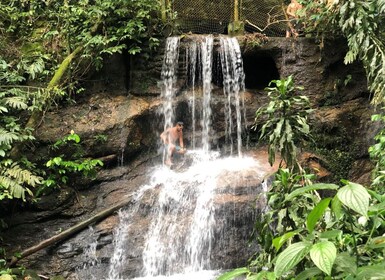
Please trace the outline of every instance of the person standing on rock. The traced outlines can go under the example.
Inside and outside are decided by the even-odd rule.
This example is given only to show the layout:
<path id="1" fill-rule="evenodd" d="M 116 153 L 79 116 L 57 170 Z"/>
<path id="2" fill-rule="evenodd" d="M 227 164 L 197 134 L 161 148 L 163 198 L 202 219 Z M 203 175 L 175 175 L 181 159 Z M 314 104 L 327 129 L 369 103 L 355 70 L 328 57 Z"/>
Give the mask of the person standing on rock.
<path id="1" fill-rule="evenodd" d="M 167 154 L 165 164 L 170 167 L 173 163 L 172 161 L 173 155 L 175 152 L 179 154 L 185 154 L 186 150 L 184 146 L 183 137 L 183 122 L 178 121 L 175 126 L 167 129 L 163 132 L 161 133 L 160 137 L 166 148 L 167 152 Z M 178 140 L 179 144 L 178 146 L 177 142 Z"/>
<path id="2" fill-rule="evenodd" d="M 291 35 L 295 38 L 299 36 L 298 32 L 301 27 L 298 21 L 299 16 L 298 13 L 303 7 L 297 0 L 291 0 L 291 2 L 288 6 L 286 10 L 286 13 L 288 17 L 288 27 L 286 33 L 286 37 L 290 37 Z"/>

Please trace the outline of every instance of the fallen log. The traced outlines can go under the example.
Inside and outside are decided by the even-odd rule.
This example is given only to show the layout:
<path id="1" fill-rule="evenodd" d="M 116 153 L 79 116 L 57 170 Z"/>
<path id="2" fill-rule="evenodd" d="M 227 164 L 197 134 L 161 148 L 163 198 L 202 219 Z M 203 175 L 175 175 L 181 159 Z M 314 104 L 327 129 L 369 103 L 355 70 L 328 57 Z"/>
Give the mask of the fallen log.
<path id="1" fill-rule="evenodd" d="M 125 206 L 131 202 L 131 196 L 118 204 L 100 212 L 86 220 L 81 222 L 70 228 L 39 243 L 22 251 L 18 257 L 13 256 L 11 260 L 8 265 L 8 267 L 13 267 L 18 261 L 39 251 L 55 243 L 63 241 L 67 239 L 71 236 L 79 232 L 91 224 L 98 222 L 113 214 L 116 211 Z"/>

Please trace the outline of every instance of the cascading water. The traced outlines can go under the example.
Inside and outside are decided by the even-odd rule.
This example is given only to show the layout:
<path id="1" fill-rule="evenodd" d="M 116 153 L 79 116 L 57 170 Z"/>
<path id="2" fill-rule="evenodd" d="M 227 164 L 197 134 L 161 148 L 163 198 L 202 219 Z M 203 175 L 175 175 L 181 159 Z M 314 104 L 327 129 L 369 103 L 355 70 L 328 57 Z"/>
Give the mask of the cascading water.
<path id="1" fill-rule="evenodd" d="M 255 197 L 256 190 L 241 186 L 227 185 L 229 181 L 242 178 L 245 170 L 248 170 L 248 178 L 261 180 L 259 162 L 250 157 L 241 157 L 241 135 L 242 131 L 241 118 L 242 103 L 240 95 L 244 88 L 244 77 L 239 46 L 235 38 L 220 37 L 219 43 L 224 87 L 223 91 L 227 102 L 225 106 L 227 134 L 229 139 L 236 129 L 238 157 L 224 157 L 218 152 L 210 151 L 210 141 L 212 118 L 211 102 L 212 86 L 212 72 L 214 45 L 214 36 L 201 36 L 198 41 L 190 43 L 185 55 L 190 75 L 189 79 L 192 83 L 192 112 L 194 128 L 193 136 L 195 140 L 195 124 L 197 115 L 201 116 L 201 149 L 195 149 L 195 143 L 185 156 L 189 158 L 189 167 L 176 172 L 160 164 L 150 173 L 149 184 L 141 187 L 134 196 L 130 207 L 119 212 L 120 225 L 114 230 L 113 243 L 113 253 L 109 260 L 108 277 L 103 279 L 113 280 L 124 279 L 195 279 L 212 280 L 220 273 L 221 261 L 212 262 L 224 257 L 212 252 L 220 250 L 225 255 L 240 254 L 242 258 L 246 256 L 247 245 L 242 245 L 242 250 L 235 249 L 234 244 L 238 235 L 246 239 L 251 232 L 238 232 L 234 229 L 230 234 L 225 231 L 240 217 L 238 213 L 230 214 L 226 211 L 236 211 L 234 205 L 249 196 Z M 163 104 L 162 111 L 165 122 L 164 128 L 172 126 L 174 119 L 173 101 L 175 97 L 175 87 L 180 44 L 179 37 L 167 38 L 165 56 L 162 69 L 162 94 Z M 133 251 L 130 233 L 138 219 L 149 221 L 143 236 L 144 241 L 140 248 L 141 269 L 133 272 L 126 271 L 133 258 L 126 255 Z M 195 85 L 198 75 L 201 80 L 202 94 L 200 106 L 196 106 Z M 141 209 L 148 199 L 149 192 L 153 202 L 148 214 L 144 219 Z M 251 217 L 244 218 L 252 223 L 255 217 L 254 211 Z M 195 114 L 199 107 L 202 111 L 198 114 Z M 235 111 L 235 120 L 231 117 Z"/>
<path id="2" fill-rule="evenodd" d="M 97 256 L 96 251 L 98 243 L 97 241 L 97 237 L 95 234 L 94 228 L 90 227 L 88 231 L 89 241 L 90 241 L 88 245 L 85 249 L 83 253 L 84 257 L 83 265 L 78 269 L 76 277 L 77 280 L 85 279 L 94 280 L 98 280 L 90 271 L 94 267 L 98 266 L 100 263 Z"/>
<path id="3" fill-rule="evenodd" d="M 205 37 L 202 43 L 202 49 L 201 53 L 202 59 L 202 64 L 203 102 L 202 106 L 203 114 L 201 122 L 202 130 L 202 143 L 203 151 L 208 152 L 210 148 L 209 139 L 211 127 L 211 108 L 210 104 L 211 100 L 212 80 L 212 74 L 213 40 L 213 36 L 209 35 L 209 36 Z"/>
<path id="4" fill-rule="evenodd" d="M 173 100 L 175 96 L 175 86 L 176 82 L 178 65 L 179 53 L 179 49 L 180 37 L 169 37 L 166 42 L 166 49 L 162 68 L 161 77 L 161 97 L 163 101 L 164 129 L 173 126 L 174 118 L 173 104 Z"/>
<path id="5" fill-rule="evenodd" d="M 212 204 L 213 193 L 216 185 L 213 181 L 217 175 L 218 170 L 208 169 L 207 161 L 202 164 L 202 155 L 206 156 L 206 153 L 194 153 L 194 163 L 186 172 L 180 173 L 176 173 L 168 170 L 161 170 L 161 173 L 155 175 L 165 180 L 159 194 L 158 205 L 155 205 L 157 214 L 150 227 L 146 244 L 143 254 L 145 276 L 170 275 L 180 273 L 189 273 L 211 268 L 209 265 L 212 236 L 212 230 L 215 222 Z M 188 219 L 183 224 L 179 221 Z M 212 176 L 207 176 L 209 171 Z M 216 154 L 211 154 L 212 158 Z"/>
<path id="6" fill-rule="evenodd" d="M 237 150 L 240 157 L 242 154 L 242 135 L 242 118 L 241 111 L 244 106 L 244 100 L 241 101 L 240 93 L 244 91 L 245 83 L 245 76 L 243 70 L 243 63 L 240 48 L 237 40 L 234 38 L 221 37 L 220 42 L 221 48 L 220 53 L 223 77 L 223 88 L 224 94 L 227 98 L 226 108 L 227 112 L 226 117 L 226 136 L 230 143 L 231 155 L 233 152 L 233 138 L 232 136 L 234 129 L 232 114 L 232 107 L 235 106 L 236 120 Z"/>
<path id="7" fill-rule="evenodd" d="M 219 38 L 219 54 L 223 85 L 223 92 L 226 102 L 224 102 L 225 111 L 225 128 L 226 142 L 230 149 L 229 154 L 234 154 L 234 135 L 236 135 L 236 149 L 238 156 L 242 156 L 242 134 L 243 130 L 242 123 L 242 118 L 245 120 L 244 102 L 242 93 L 245 87 L 245 76 L 243 70 L 243 63 L 240 48 L 236 38 L 221 36 Z M 197 41 L 191 41 L 187 47 L 186 54 L 187 73 L 189 78 L 192 93 L 191 100 L 192 132 L 192 147 L 195 148 L 196 136 L 196 118 L 197 114 L 196 97 L 196 80 L 200 83 L 202 94 L 201 118 L 201 146 L 203 150 L 210 151 L 210 137 L 213 133 L 211 125 L 212 123 L 212 110 L 211 105 L 213 66 L 214 38 L 211 34 L 207 36 L 197 36 Z"/>
<path id="8" fill-rule="evenodd" d="M 198 49 L 197 42 L 195 41 L 191 41 L 186 51 L 186 63 L 187 67 L 188 77 L 190 77 L 192 95 L 190 99 L 191 115 L 191 120 L 192 138 L 191 145 L 192 149 L 196 149 L 196 140 L 195 142 L 196 136 L 196 96 L 195 87 L 196 73 L 196 69 L 198 53 Z"/>

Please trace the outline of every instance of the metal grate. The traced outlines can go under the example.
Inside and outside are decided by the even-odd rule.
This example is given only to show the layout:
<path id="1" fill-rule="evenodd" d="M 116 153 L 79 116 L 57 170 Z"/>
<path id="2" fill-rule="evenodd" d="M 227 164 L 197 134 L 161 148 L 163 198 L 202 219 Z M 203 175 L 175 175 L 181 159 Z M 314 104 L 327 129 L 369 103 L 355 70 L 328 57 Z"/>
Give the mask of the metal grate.
<path id="1" fill-rule="evenodd" d="M 180 31 L 186 33 L 190 32 L 200 34 L 226 34 L 228 24 L 233 21 L 234 0 L 192 0 L 188 1 L 182 0 L 174 0 L 172 5 L 173 11 L 177 13 L 177 24 Z M 268 36 L 285 36 L 286 25 L 285 14 L 285 7 L 282 0 L 239 0 L 239 7 L 240 20 L 245 23 L 245 31 L 249 33 L 256 32 L 262 33 Z"/>

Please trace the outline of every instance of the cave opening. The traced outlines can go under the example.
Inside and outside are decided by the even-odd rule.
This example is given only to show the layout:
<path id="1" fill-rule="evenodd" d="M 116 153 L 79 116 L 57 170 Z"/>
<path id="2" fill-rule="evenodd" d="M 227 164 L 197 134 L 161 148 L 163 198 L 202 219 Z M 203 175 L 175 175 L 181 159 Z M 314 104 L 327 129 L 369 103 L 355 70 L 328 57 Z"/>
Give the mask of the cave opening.
<path id="1" fill-rule="evenodd" d="M 243 63 L 245 75 L 245 87 L 248 89 L 254 89 L 261 90 L 268 86 L 271 80 L 275 80 L 280 79 L 280 75 L 275 62 L 273 58 L 269 53 L 265 52 L 259 52 L 257 53 L 243 54 Z"/>

